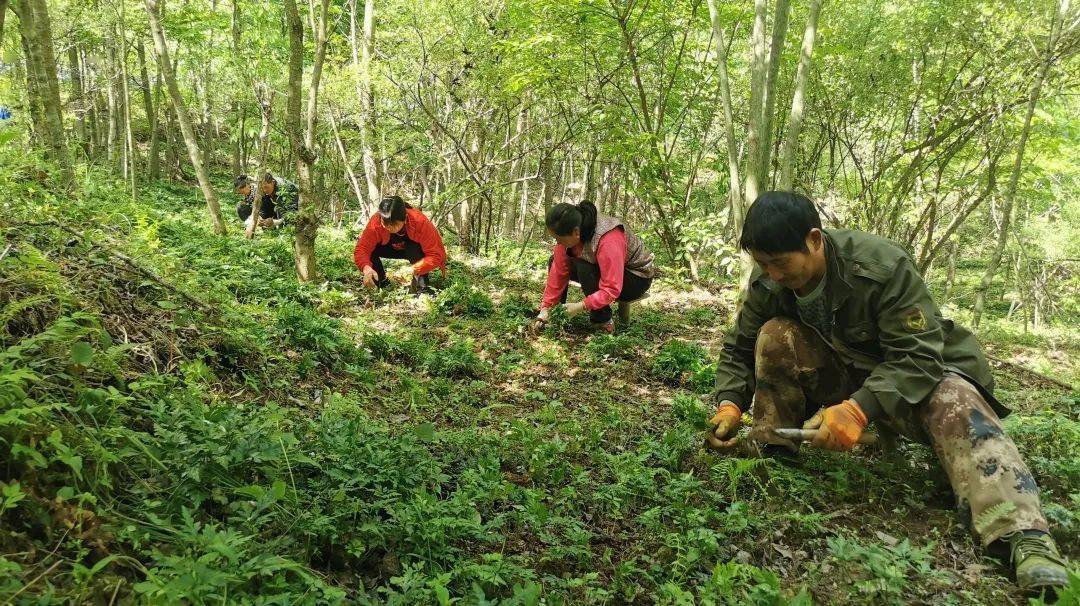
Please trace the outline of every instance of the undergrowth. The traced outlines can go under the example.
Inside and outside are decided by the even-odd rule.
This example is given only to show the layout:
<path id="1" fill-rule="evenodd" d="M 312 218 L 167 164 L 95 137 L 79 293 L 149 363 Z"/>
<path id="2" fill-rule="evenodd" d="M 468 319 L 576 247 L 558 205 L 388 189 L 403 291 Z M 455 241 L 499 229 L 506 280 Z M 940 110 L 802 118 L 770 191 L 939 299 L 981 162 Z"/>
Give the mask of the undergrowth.
<path id="1" fill-rule="evenodd" d="M 38 160 L 0 152 L 0 189 L 4 191 L 0 269 L 0 458 L 0 600 L 21 603 L 157 603 L 622 604 L 780 604 L 898 602 L 996 603 L 1019 600 L 999 570 L 970 583 L 952 563 L 975 560 L 977 551 L 947 506 L 932 500 L 932 452 L 919 446 L 903 451 L 906 460 L 806 452 L 798 469 L 760 459 L 716 456 L 701 447 L 714 366 L 699 328 L 717 319 L 716 309 L 702 307 L 679 313 L 644 307 L 612 336 L 589 332 L 586 318 L 569 318 L 555 310 L 541 334 L 527 333 L 542 286 L 536 281 L 516 282 L 454 263 L 442 290 L 425 304 L 398 291 L 365 291 L 348 257 L 355 235 L 325 228 L 318 241 L 324 281 L 298 285 L 293 275 L 289 232 L 265 233 L 253 241 L 210 233 L 201 204 L 187 189 L 155 184 L 135 203 L 105 175 L 90 172 L 71 196 L 34 178 Z M 1080 447 L 1076 399 L 1059 397 L 1045 410 L 1008 421 L 1045 492 L 1060 538 L 1076 537 L 1080 489 L 1074 453 Z M 821 582 L 841 573 L 850 583 Z M 79 226 L 75 238 L 60 225 Z"/>

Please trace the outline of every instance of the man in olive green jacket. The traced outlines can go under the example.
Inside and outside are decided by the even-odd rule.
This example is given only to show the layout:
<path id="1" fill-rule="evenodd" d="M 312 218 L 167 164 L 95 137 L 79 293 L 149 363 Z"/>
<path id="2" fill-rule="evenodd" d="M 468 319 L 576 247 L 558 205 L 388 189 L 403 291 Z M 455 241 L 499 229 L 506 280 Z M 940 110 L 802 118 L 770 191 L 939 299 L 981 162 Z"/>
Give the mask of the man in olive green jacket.
<path id="1" fill-rule="evenodd" d="M 978 343 L 969 331 L 942 317 L 909 255 L 898 245 L 874 235 L 848 230 L 823 230 L 814 204 L 804 196 L 785 192 L 765 192 L 749 208 L 739 244 L 756 262 L 746 298 L 718 359 L 715 396 L 718 405 L 707 440 L 710 447 L 724 449 L 735 445 L 742 413 L 753 402 L 754 426 L 748 437 L 762 444 L 763 453 L 789 457 L 799 445 L 774 433 L 775 428 L 814 429 L 813 444 L 835 450 L 851 450 L 871 420 L 884 430 L 932 445 L 948 475 L 962 513 L 968 516 L 984 547 L 1008 543 L 1020 586 L 1034 591 L 1067 584 L 1067 572 L 1043 517 L 1035 481 L 998 419 L 1009 413 L 993 396 L 993 377 Z"/>

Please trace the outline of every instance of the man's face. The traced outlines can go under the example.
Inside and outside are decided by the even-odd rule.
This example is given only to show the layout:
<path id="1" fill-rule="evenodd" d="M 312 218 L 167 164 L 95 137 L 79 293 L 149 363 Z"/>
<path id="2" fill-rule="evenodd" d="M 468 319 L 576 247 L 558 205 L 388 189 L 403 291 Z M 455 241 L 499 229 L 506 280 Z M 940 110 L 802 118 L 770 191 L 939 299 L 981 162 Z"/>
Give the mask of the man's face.
<path id="1" fill-rule="evenodd" d="M 248 196 L 251 190 L 251 186 L 252 185 L 248 184 L 243 186 L 235 188 L 235 193 L 240 196 L 244 197 Z"/>
<path id="2" fill-rule="evenodd" d="M 798 291 L 824 274 L 825 265 L 823 236 L 820 230 L 813 229 L 806 239 L 807 250 L 772 254 L 752 249 L 750 253 L 754 260 L 772 280 L 791 290 Z"/>
<path id="3" fill-rule="evenodd" d="M 261 183 L 261 188 L 263 195 L 269 195 L 273 194 L 276 184 L 274 181 L 265 182 L 265 181 Z"/>
<path id="4" fill-rule="evenodd" d="M 390 220 L 385 219 L 381 219 L 383 225 L 391 234 L 395 234 L 399 232 L 403 228 L 405 224 L 404 220 L 395 222 Z"/>
<path id="5" fill-rule="evenodd" d="M 575 248 L 581 241 L 579 228 L 575 228 L 573 231 L 566 235 L 561 236 L 556 234 L 550 229 L 547 230 L 548 235 L 555 239 L 556 242 L 568 249 Z"/>

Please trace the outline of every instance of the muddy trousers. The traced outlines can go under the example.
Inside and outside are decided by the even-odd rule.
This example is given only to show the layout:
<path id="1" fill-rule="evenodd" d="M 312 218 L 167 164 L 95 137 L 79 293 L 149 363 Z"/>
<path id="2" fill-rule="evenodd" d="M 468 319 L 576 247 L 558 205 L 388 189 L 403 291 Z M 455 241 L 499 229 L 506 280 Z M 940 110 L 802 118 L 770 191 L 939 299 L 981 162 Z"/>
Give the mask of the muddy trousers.
<path id="1" fill-rule="evenodd" d="M 1012 441 L 1004 432 L 1000 420 L 977 388 L 960 375 L 946 372 L 941 382 L 926 399 L 903 415 L 875 420 L 886 430 L 932 446 L 950 481 L 962 517 L 971 521 L 972 527 L 984 547 L 1012 532 L 1030 529 L 1049 530 L 1042 511 L 1035 481 Z M 756 388 L 753 407 L 754 427 L 751 437 L 756 441 L 796 448 L 795 444 L 774 434 L 772 428 L 799 427 L 821 407 L 841 403 L 860 387 L 867 374 L 844 364 L 837 353 L 812 329 L 792 319 L 778 316 L 766 322 L 759 331 L 755 351 Z"/>

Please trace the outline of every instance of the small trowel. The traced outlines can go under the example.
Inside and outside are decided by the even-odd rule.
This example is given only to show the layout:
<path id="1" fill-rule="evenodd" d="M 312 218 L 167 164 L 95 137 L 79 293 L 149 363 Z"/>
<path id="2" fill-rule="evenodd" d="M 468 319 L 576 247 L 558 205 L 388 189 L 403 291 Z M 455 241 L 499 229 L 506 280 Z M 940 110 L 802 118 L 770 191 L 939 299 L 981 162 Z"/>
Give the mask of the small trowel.
<path id="1" fill-rule="evenodd" d="M 810 442 L 817 434 L 817 429 L 781 428 L 772 430 L 780 437 L 798 442 Z M 878 435 L 873 433 L 863 433 L 856 443 L 867 445 L 877 444 L 878 439 Z"/>

